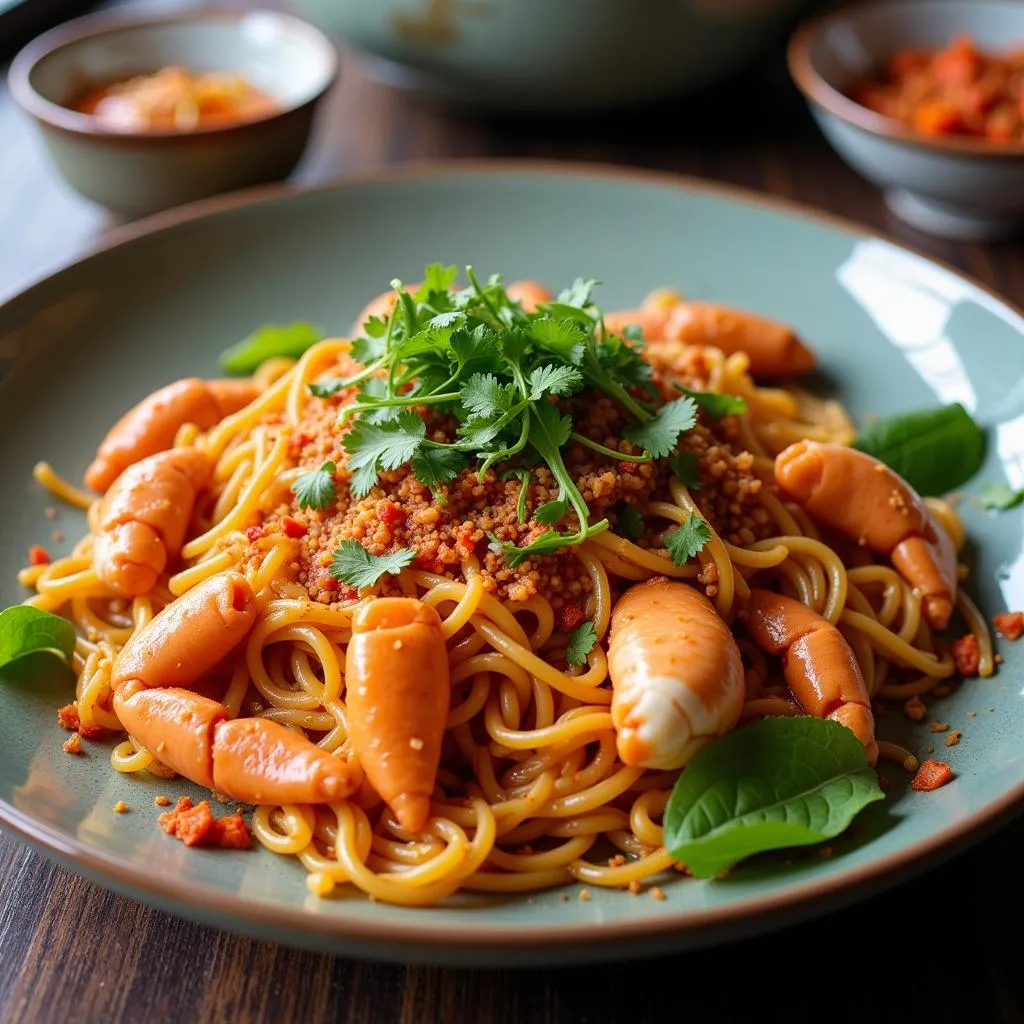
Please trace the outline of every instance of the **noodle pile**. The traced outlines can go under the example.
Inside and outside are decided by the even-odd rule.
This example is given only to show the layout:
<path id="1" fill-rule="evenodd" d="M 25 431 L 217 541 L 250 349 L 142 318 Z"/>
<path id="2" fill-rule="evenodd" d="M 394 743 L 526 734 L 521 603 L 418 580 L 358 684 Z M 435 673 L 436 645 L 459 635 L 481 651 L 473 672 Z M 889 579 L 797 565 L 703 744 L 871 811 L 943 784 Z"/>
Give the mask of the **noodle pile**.
<path id="1" fill-rule="evenodd" d="M 307 887 L 321 896 L 348 884 L 379 900 L 410 906 L 432 904 L 459 890 L 509 893 L 534 891 L 576 881 L 603 887 L 636 887 L 674 866 L 662 843 L 661 817 L 677 774 L 627 767 L 617 759 L 605 645 L 615 596 L 631 582 L 661 576 L 704 584 L 719 614 L 730 624 L 750 586 L 778 586 L 837 625 L 850 642 L 872 697 L 902 699 L 926 693 L 954 673 L 954 663 L 922 618 L 920 599 L 896 571 L 856 545 L 827 540 L 799 508 L 780 499 L 771 483 L 773 454 L 799 439 L 846 443 L 854 436 L 850 419 L 837 403 L 820 401 L 794 387 L 765 388 L 754 385 L 745 355 L 704 350 L 708 389 L 744 398 L 748 410 L 734 426 L 762 485 L 756 498 L 769 523 L 763 538 L 738 547 L 715 532 L 696 559 L 679 567 L 660 550 L 605 531 L 571 551 L 588 583 L 585 611 L 599 637 L 582 668 L 563 667 L 566 635 L 548 594 L 517 601 L 498 598 L 472 555 L 452 574 L 407 567 L 387 584 L 438 609 L 448 647 L 453 694 L 430 826 L 423 836 L 407 836 L 377 796 L 365 786 L 353 799 L 328 806 L 258 806 L 253 813 L 253 832 L 268 850 L 297 858 L 308 872 Z M 222 701 L 231 716 L 260 715 L 286 725 L 357 764 L 348 736 L 343 670 L 355 601 L 316 602 L 296 579 L 295 542 L 277 532 L 260 538 L 255 548 L 246 530 L 291 496 L 288 489 L 300 472 L 288 441 L 307 424 L 313 403 L 307 385 L 347 353 L 348 342 L 328 339 L 296 361 L 272 360 L 256 372 L 261 397 L 204 434 L 186 424 L 175 443 L 201 446 L 216 459 L 213 493 L 190 528 L 179 571 L 130 603 L 112 596 L 91 567 L 91 534 L 79 542 L 70 557 L 22 571 L 21 582 L 37 591 L 28 604 L 69 615 L 81 634 L 74 657 L 78 710 L 82 723 L 121 730 L 110 704 L 110 669 L 120 647 L 165 605 L 214 573 L 235 567 L 246 574 L 261 607 L 255 627 L 226 670 Z M 741 720 L 799 713 L 773 661 L 737 632 L 746 669 L 747 697 Z M 664 530 L 702 513 L 695 496 L 674 478 L 644 514 Z M 150 752 L 128 738 L 114 748 L 111 763 L 120 772 L 171 775 Z M 982 676 L 993 672 L 992 640 L 976 607 L 961 593 L 958 607 L 980 643 Z M 90 527 L 96 526 L 97 501 L 63 483 L 44 465 L 36 476 L 59 495 L 89 510 Z M 961 547 L 964 529 L 950 504 L 929 500 L 930 509 Z M 881 755 L 911 766 L 910 752 L 883 742 Z"/>

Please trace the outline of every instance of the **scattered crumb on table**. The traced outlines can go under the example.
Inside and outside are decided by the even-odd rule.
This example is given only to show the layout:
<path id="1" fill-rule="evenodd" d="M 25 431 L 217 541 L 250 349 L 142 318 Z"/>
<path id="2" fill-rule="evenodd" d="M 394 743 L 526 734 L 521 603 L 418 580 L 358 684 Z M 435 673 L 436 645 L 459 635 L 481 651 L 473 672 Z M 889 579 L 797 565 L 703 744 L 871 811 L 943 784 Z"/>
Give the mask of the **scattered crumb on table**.
<path id="1" fill-rule="evenodd" d="M 580 901 L 589 901 L 592 899 L 590 891 L 587 889 L 581 889 L 579 896 Z"/>
<path id="2" fill-rule="evenodd" d="M 119 800 L 113 807 L 114 813 L 123 814 L 129 812 L 130 809 L 124 800 Z"/>
<path id="3" fill-rule="evenodd" d="M 80 735 L 76 732 L 63 742 L 62 746 L 64 751 L 73 755 L 80 755 L 82 751 L 81 739 Z"/>
<path id="4" fill-rule="evenodd" d="M 958 745 L 961 739 L 962 733 L 959 731 L 954 731 L 944 738 L 944 746 L 951 747 Z"/>
<path id="5" fill-rule="evenodd" d="M 164 795 L 157 795 L 154 800 L 154 804 L 157 806 L 164 807 L 169 806 L 172 802 L 170 798 Z"/>
<path id="6" fill-rule="evenodd" d="M 666 895 L 660 886 L 653 886 L 649 891 L 652 898 L 656 900 L 663 901 L 667 899 Z"/>
<path id="7" fill-rule="evenodd" d="M 928 723 L 928 729 L 933 733 L 939 733 L 946 732 L 949 728 L 948 722 L 932 721 Z"/>

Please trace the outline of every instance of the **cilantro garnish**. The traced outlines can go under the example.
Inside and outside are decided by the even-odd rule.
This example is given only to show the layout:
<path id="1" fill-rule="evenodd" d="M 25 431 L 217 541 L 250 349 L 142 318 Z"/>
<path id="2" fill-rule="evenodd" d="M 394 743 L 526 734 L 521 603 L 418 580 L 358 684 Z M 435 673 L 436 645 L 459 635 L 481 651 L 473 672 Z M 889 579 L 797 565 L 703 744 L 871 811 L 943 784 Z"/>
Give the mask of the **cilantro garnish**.
<path id="1" fill-rule="evenodd" d="M 335 551 L 330 568 L 331 574 L 341 582 L 358 589 L 362 589 L 372 586 L 386 573 L 398 575 L 402 569 L 410 565 L 415 557 L 415 551 L 403 549 L 387 555 L 377 556 L 370 553 L 356 540 L 342 540 Z"/>
<path id="2" fill-rule="evenodd" d="M 711 531 L 706 522 L 698 516 L 691 514 L 688 518 L 679 528 L 666 538 L 665 545 L 675 565 L 680 566 L 698 554 L 712 537 Z"/>
<path id="3" fill-rule="evenodd" d="M 364 369 L 344 381 L 321 382 L 315 393 L 327 394 L 359 384 L 356 400 L 342 410 L 340 423 L 351 425 L 343 439 L 354 496 L 363 497 L 376 485 L 380 473 L 410 464 L 413 475 L 434 492 L 475 462 L 480 479 L 494 466 L 521 481 L 517 512 L 520 522 L 526 522 L 529 478 L 522 466 L 545 464 L 559 490 L 559 498 L 534 511 L 533 520 L 547 529 L 525 546 L 493 541 L 510 565 L 580 543 L 609 527 L 606 518 L 592 523 L 591 510 L 564 463 L 563 448 L 572 441 L 618 461 L 646 462 L 668 455 L 696 421 L 698 405 L 688 396 L 663 405 L 652 383 L 652 369 L 639 353 L 637 341 L 606 333 L 602 313 L 590 298 L 597 281 L 580 279 L 533 313 L 509 299 L 500 275 L 480 282 L 471 266 L 466 268 L 469 287 L 452 292 L 457 269 L 436 264 L 427 266 L 422 285 L 413 295 L 397 280 L 395 310 L 385 319 L 369 319 L 351 350 Z M 574 431 L 573 424 L 558 403 L 588 387 L 610 396 L 631 418 L 622 435 L 642 452 L 623 454 Z M 455 440 L 443 443 L 428 435 L 420 410 L 432 408 L 456 421 Z"/>
<path id="4" fill-rule="evenodd" d="M 714 419 L 720 419 L 727 415 L 741 415 L 747 412 L 747 404 L 743 398 L 719 392 L 695 391 L 678 384 L 673 384 L 674 388 L 693 400 L 699 409 Z"/>
<path id="5" fill-rule="evenodd" d="M 584 621 L 569 633 L 569 642 L 565 654 L 566 662 L 573 666 L 580 666 L 586 663 L 587 656 L 596 644 L 597 640 L 596 629 L 591 621 Z"/>
<path id="6" fill-rule="evenodd" d="M 310 508 L 324 510 L 330 507 L 336 497 L 334 478 L 337 466 L 331 461 L 325 461 L 319 468 L 307 472 L 298 477 L 292 485 L 291 490 L 295 495 L 300 508 Z"/>
<path id="7" fill-rule="evenodd" d="M 701 485 L 698 460 L 696 454 L 690 451 L 685 451 L 674 454 L 669 461 L 670 469 L 679 483 L 691 490 L 699 489 Z"/>

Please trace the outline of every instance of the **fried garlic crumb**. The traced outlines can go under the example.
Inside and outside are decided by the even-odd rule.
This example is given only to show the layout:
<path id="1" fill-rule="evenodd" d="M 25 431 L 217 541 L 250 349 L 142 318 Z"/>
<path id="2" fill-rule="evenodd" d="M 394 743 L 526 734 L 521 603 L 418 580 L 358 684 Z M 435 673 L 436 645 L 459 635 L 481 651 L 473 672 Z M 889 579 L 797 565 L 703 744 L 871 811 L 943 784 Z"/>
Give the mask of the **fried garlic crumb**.
<path id="1" fill-rule="evenodd" d="M 81 739 L 80 735 L 76 732 L 63 742 L 62 746 L 64 751 L 73 755 L 80 755 L 82 751 Z"/>
<path id="2" fill-rule="evenodd" d="M 932 721 L 928 723 L 928 729 L 933 733 L 939 733 L 946 732 L 949 728 L 948 723 L 937 721 Z"/>
<path id="3" fill-rule="evenodd" d="M 944 746 L 951 747 L 958 745 L 961 739 L 962 733 L 959 731 L 954 731 L 944 738 Z"/>
<path id="4" fill-rule="evenodd" d="M 634 879 L 629 883 L 628 888 L 629 893 L 634 896 L 639 894 L 642 890 L 639 881 Z"/>
<path id="5" fill-rule="evenodd" d="M 663 901 L 667 899 L 666 895 L 660 886 L 653 886 L 649 891 L 652 898 L 659 901 Z"/>
<path id="6" fill-rule="evenodd" d="M 921 722 L 927 714 L 927 708 L 919 696 L 913 696 L 905 702 L 903 710 L 906 717 L 912 721 L 917 722 Z"/>
<path id="7" fill-rule="evenodd" d="M 119 800 L 113 807 L 114 813 L 123 814 L 129 812 L 130 809 L 124 800 Z"/>
<path id="8" fill-rule="evenodd" d="M 622 866 L 626 864 L 626 860 L 625 856 L 621 854 L 618 854 L 608 859 L 608 864 L 609 868 L 614 868 Z"/>
<path id="9" fill-rule="evenodd" d="M 970 710 L 966 713 L 968 717 L 972 718 L 976 717 L 977 713 L 976 711 Z"/>
<path id="10" fill-rule="evenodd" d="M 591 901 L 592 897 L 590 891 L 587 889 L 581 889 L 579 896 L 580 901 Z"/>
<path id="11" fill-rule="evenodd" d="M 154 800 L 154 804 L 157 806 L 164 807 L 169 806 L 172 802 L 170 798 L 164 795 L 157 795 Z"/>

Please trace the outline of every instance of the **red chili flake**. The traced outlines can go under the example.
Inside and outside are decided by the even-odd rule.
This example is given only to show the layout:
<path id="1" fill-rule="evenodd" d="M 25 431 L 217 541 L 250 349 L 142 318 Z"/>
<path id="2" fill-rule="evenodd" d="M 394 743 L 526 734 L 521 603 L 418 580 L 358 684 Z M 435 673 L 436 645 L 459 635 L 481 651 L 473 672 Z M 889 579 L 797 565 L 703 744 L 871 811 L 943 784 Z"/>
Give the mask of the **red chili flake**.
<path id="1" fill-rule="evenodd" d="M 289 516 L 284 516 L 281 520 L 283 531 L 286 536 L 293 539 L 299 538 L 303 536 L 307 533 L 307 527 L 297 520 Z"/>
<path id="2" fill-rule="evenodd" d="M 50 554 L 42 547 L 38 545 L 31 545 L 28 550 L 28 561 L 31 566 L 37 566 L 49 564 L 52 560 Z"/>
<path id="3" fill-rule="evenodd" d="M 1018 611 L 999 614 L 994 617 L 993 624 L 1002 636 L 1011 641 L 1017 641 L 1024 633 L 1024 613 Z"/>
<path id="4" fill-rule="evenodd" d="M 262 526 L 251 526 L 246 528 L 245 532 L 247 539 L 250 543 L 253 543 L 264 535 L 264 531 Z"/>
<path id="5" fill-rule="evenodd" d="M 970 633 L 963 636 L 952 643 L 950 648 L 957 670 L 962 677 L 976 677 L 979 671 L 980 663 L 980 654 L 978 640 L 974 634 Z"/>
<path id="6" fill-rule="evenodd" d="M 570 603 L 563 606 L 558 613 L 558 620 L 561 630 L 568 632 L 580 625 L 585 620 L 585 614 L 583 610 L 579 605 Z"/>
<path id="7" fill-rule="evenodd" d="M 911 783 L 911 788 L 918 791 L 932 791 L 952 781 L 954 774 L 948 765 L 933 759 L 928 759 L 922 762 Z"/>
<path id="8" fill-rule="evenodd" d="M 397 524 L 404 522 L 407 517 L 407 513 L 402 509 L 389 501 L 384 501 L 378 507 L 378 513 L 383 524 L 389 528 Z"/>

